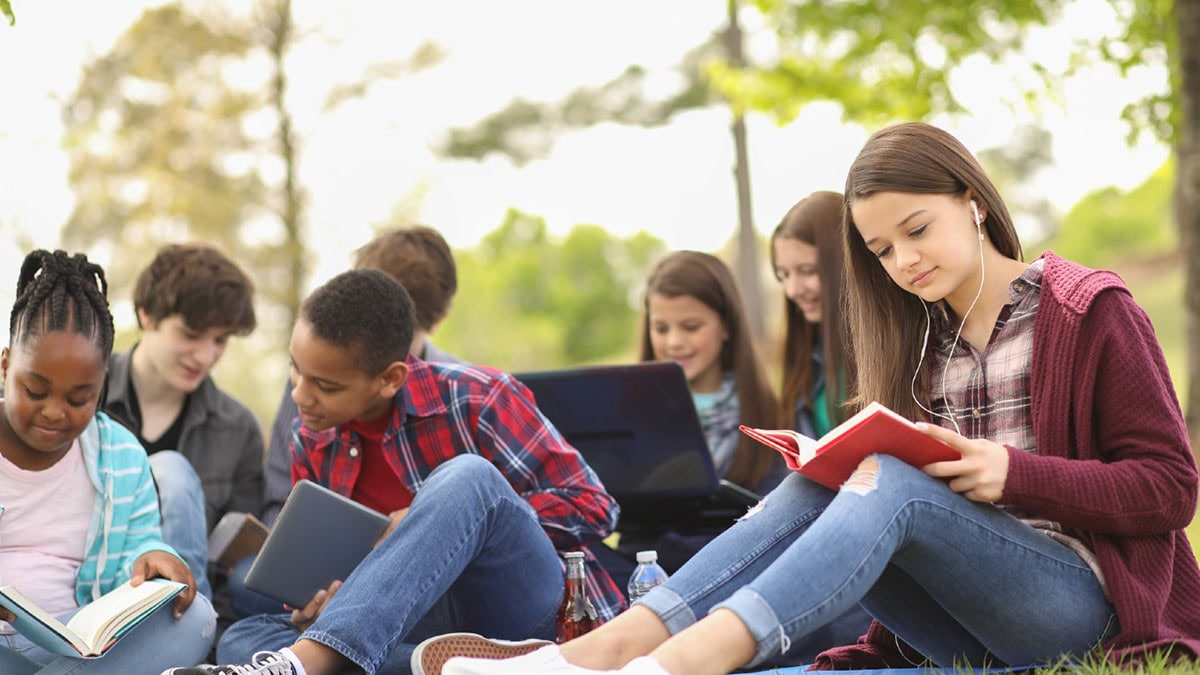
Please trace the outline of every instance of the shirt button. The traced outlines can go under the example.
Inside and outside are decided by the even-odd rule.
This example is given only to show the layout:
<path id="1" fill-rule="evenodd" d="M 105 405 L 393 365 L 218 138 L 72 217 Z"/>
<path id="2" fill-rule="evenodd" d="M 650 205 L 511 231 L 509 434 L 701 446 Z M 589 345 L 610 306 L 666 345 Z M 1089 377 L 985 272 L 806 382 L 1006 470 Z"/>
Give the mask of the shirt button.
<path id="1" fill-rule="evenodd" d="M 349 452 L 350 456 L 353 457 L 357 457 L 359 454 L 359 449 L 356 447 L 352 447 Z"/>
<path id="2" fill-rule="evenodd" d="M 976 408 L 975 407 L 972 411 L 972 416 L 977 420 L 981 418 L 982 414 L 980 409 Z"/>

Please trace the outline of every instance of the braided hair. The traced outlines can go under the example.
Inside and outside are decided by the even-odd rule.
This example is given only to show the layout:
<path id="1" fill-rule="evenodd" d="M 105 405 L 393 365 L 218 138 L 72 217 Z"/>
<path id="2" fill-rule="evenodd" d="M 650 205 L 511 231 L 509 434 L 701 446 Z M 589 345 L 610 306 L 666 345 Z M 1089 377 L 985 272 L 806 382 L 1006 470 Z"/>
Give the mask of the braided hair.
<path id="1" fill-rule="evenodd" d="M 102 267 L 90 261 L 81 253 L 71 255 L 61 249 L 51 252 L 39 249 L 28 254 L 22 264 L 17 284 L 16 299 L 12 307 L 10 318 L 10 344 L 24 344 L 51 331 L 72 331 L 93 340 L 100 351 L 103 361 L 107 362 L 113 348 L 114 326 L 107 299 L 107 282 Z"/>

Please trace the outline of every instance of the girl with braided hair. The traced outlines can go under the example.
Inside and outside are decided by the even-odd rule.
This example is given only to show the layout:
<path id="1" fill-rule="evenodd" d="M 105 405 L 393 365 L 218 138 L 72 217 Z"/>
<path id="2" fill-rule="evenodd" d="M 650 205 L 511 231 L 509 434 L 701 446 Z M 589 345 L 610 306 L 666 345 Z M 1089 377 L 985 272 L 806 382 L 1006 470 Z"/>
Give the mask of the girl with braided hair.
<path id="1" fill-rule="evenodd" d="M 6 623 L 15 617 L 0 608 L 0 673 L 122 673 L 155 672 L 179 660 L 202 661 L 212 645 L 216 617 L 206 598 L 196 596 L 195 581 L 186 564 L 161 539 L 157 496 L 146 455 L 132 434 L 98 410 L 113 342 L 113 323 L 107 300 L 107 284 L 102 268 L 80 254 L 36 250 L 22 264 L 10 320 L 10 343 L 0 353 L 5 397 L 0 402 L 0 585 L 13 585 L 42 609 L 66 622 L 75 612 L 123 583 L 162 577 L 188 585 L 173 604 L 173 612 L 160 611 L 144 620 L 99 658 L 84 660 L 54 655 L 31 642 Z"/>

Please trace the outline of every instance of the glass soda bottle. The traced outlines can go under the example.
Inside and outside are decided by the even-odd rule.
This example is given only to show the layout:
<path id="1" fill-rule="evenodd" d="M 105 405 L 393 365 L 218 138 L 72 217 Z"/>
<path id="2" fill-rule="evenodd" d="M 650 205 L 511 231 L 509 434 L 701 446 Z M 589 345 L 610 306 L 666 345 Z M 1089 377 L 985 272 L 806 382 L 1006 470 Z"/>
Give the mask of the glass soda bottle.
<path id="1" fill-rule="evenodd" d="M 632 604 L 647 593 L 653 588 L 667 580 L 668 574 L 657 562 L 657 553 L 653 550 L 639 551 L 636 555 L 637 565 L 630 578 L 627 587 L 628 601 Z"/>
<path id="2" fill-rule="evenodd" d="M 584 552 L 573 551 L 563 554 L 566 561 L 566 575 L 564 597 L 557 616 L 557 631 L 556 642 L 562 643 L 580 636 L 592 630 L 599 623 L 597 613 L 587 594 L 585 579 Z"/>

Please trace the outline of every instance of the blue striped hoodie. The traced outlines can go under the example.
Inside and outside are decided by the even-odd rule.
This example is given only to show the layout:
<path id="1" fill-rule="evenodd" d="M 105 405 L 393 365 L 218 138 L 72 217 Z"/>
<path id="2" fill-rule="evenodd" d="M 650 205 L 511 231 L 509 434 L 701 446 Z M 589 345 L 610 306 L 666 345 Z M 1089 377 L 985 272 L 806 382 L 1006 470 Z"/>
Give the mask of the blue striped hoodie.
<path id="1" fill-rule="evenodd" d="M 149 551 L 160 550 L 177 555 L 161 538 L 161 521 L 156 490 L 146 453 L 133 434 L 102 412 L 98 412 L 80 436 L 80 443 L 89 477 L 97 493 L 86 544 L 87 556 L 79 571 L 76 582 L 76 600 L 81 607 L 129 580 L 134 560 Z"/>

